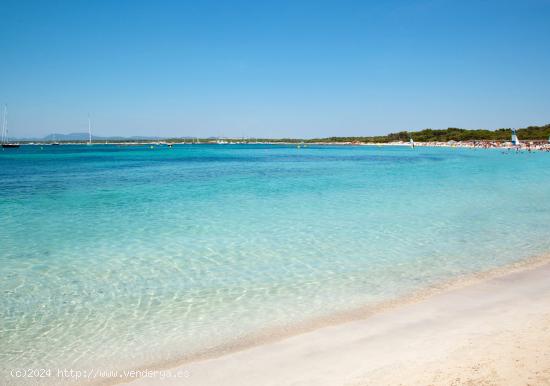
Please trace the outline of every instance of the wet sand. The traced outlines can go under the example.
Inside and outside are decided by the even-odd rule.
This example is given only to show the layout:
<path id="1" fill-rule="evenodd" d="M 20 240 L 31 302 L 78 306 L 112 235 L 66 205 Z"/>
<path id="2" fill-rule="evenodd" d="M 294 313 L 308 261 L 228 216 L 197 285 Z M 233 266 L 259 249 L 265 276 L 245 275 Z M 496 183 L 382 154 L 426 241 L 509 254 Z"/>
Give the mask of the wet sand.
<path id="1" fill-rule="evenodd" d="M 550 385 L 550 263 L 540 264 L 526 268 L 517 269 L 457 288 L 453 287 L 417 301 L 391 308 L 364 319 L 323 327 L 312 331 L 259 345 L 215 358 L 195 361 L 171 368 L 171 372 L 184 371 L 187 377 L 160 380 L 154 378 L 134 380 L 133 384 L 143 385 L 300 385 Z"/>

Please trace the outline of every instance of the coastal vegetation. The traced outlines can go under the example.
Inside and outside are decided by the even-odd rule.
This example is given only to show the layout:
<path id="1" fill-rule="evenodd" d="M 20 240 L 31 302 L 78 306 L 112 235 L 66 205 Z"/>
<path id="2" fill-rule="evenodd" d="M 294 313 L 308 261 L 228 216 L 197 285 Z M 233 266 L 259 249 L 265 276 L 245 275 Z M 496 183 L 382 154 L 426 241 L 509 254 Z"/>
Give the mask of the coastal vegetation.
<path id="1" fill-rule="evenodd" d="M 447 129 L 426 129 L 419 131 L 403 131 L 386 135 L 380 136 L 350 137 L 333 137 L 307 140 L 310 142 L 362 142 L 381 143 L 403 141 L 409 141 L 410 138 L 417 142 L 479 141 L 507 141 L 511 139 L 512 128 L 503 128 L 495 130 L 472 130 L 456 128 L 449 128 Z M 517 130 L 518 137 L 522 140 L 542 140 L 546 141 L 550 136 L 550 124 L 542 126 L 531 126 Z"/>

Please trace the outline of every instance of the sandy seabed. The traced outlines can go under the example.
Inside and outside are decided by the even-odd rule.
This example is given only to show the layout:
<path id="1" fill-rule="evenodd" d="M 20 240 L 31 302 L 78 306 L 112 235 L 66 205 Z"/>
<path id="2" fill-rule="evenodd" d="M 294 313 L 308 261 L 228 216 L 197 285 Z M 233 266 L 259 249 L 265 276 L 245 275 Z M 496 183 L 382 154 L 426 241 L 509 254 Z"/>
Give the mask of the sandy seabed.
<path id="1" fill-rule="evenodd" d="M 217 357 L 184 363 L 170 370 L 184 370 L 188 376 L 184 379 L 138 379 L 131 383 L 138 385 L 225 385 L 229 386 L 266 385 L 348 385 L 352 386 L 375 385 L 550 385 L 550 264 L 546 258 L 535 263 L 498 271 L 460 286 L 452 285 L 441 291 L 398 306 L 391 307 L 366 318 L 323 327 L 307 332 L 262 344 Z"/>

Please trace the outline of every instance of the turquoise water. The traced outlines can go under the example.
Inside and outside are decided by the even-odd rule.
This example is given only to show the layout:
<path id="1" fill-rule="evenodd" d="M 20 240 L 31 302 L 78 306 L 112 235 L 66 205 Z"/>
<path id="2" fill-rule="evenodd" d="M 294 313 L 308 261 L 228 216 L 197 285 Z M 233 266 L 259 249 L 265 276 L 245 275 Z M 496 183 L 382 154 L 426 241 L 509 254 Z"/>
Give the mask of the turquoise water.
<path id="1" fill-rule="evenodd" d="M 256 145 L 182 145 L 171 148 L 95 146 L 26 147 L 0 152 L 0 368 L 8 381 L 7 369 L 27 367 L 121 369 L 165 363 L 236 341 L 270 328 L 290 328 L 297 323 L 394 298 L 437 282 L 550 251 L 550 153 L 503 154 L 498 150 L 377 147 L 304 147 Z"/>

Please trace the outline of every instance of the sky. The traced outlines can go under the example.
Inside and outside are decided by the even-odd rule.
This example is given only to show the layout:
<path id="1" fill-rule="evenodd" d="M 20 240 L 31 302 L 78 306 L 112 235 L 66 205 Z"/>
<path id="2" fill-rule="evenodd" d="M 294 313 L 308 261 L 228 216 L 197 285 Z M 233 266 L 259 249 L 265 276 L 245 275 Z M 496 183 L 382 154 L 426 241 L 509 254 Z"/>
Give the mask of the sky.
<path id="1" fill-rule="evenodd" d="M 354 1 L 344 0 L 214 1 L 68 0 L 64 1 L 0 0 L 0 102 L 8 105 L 10 134 L 19 137 L 41 136 L 51 133 L 86 132 L 89 113 L 95 135 L 295 137 L 315 137 L 382 134 L 395 131 L 453 127 L 478 128 L 522 127 L 550 123 L 550 0 L 402 0 Z"/>

